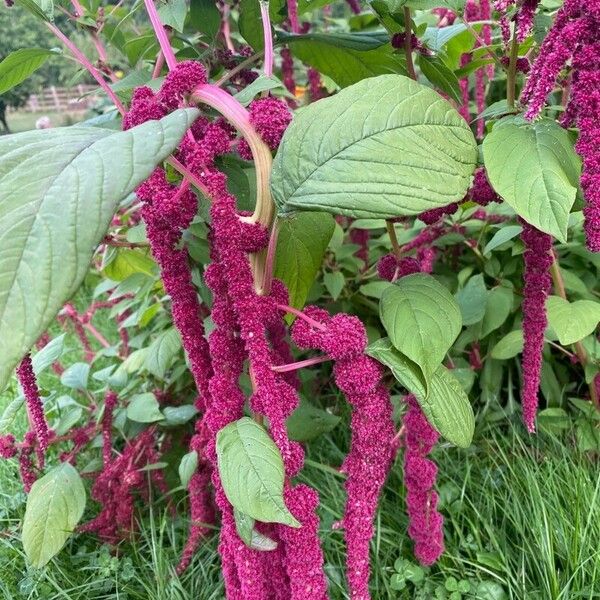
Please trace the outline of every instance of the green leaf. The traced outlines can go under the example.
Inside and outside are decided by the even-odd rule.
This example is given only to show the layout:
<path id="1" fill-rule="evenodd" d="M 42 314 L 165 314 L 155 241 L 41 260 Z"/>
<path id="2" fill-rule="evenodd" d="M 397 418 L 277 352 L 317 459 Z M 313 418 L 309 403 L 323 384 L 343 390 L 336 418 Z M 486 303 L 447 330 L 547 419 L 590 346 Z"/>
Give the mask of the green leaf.
<path id="1" fill-rule="evenodd" d="M 57 436 L 61 436 L 67 434 L 71 429 L 79 420 L 82 416 L 84 410 L 79 406 L 75 406 L 65 411 L 59 420 L 57 425 L 52 428 Z"/>
<path id="2" fill-rule="evenodd" d="M 271 182 L 274 199 L 281 215 L 300 210 L 318 210 L 355 217 L 388 218 L 400 215 L 413 215 L 463 199 L 478 157 L 475 139 L 467 124 L 451 105 L 431 89 L 402 76 L 385 75 L 365 80 L 331 97 L 312 104 L 300 111 L 286 131 L 274 162 Z"/>
<path id="3" fill-rule="evenodd" d="M 500 286 L 493 289 L 488 293 L 486 306 L 481 329 L 481 338 L 483 338 L 493 331 L 497 329 L 504 324 L 510 313 L 513 305 L 514 293 L 511 288 Z"/>
<path id="4" fill-rule="evenodd" d="M 577 193 L 582 164 L 574 150 L 569 133 L 554 121 L 545 118 L 531 124 L 520 117 L 506 117 L 496 124 L 490 134 L 486 135 L 483 145 L 484 162 L 490 182 L 498 194 L 528 223 L 564 242 L 566 241 L 569 215 Z"/>
<path id="5" fill-rule="evenodd" d="M 244 417 L 231 423 L 218 432 L 216 444 L 217 450 L 218 469 L 225 493 L 232 506 L 247 515 L 259 521 L 280 523 L 294 527 L 301 526 L 286 507 L 283 498 L 284 474 L 283 462 L 279 450 L 264 428 L 248 417 Z"/>
<path id="6" fill-rule="evenodd" d="M 495 249 L 519 235 L 523 229 L 521 225 L 509 225 L 499 229 L 485 246 L 483 252 L 484 255 L 488 255 Z"/>
<path id="7" fill-rule="evenodd" d="M 183 32 L 185 21 L 187 14 L 187 5 L 186 0 L 160 0 L 158 7 L 158 12 L 163 25 L 171 27 L 180 33 Z"/>
<path id="8" fill-rule="evenodd" d="M 260 8 L 260 0 L 241 0 L 239 4 L 239 10 L 238 27 L 241 35 L 256 52 L 263 50 L 264 46 L 264 36 Z M 269 2 L 269 12 L 271 23 L 279 23 L 286 17 L 278 14 L 279 4 L 276 0 Z"/>
<path id="9" fill-rule="evenodd" d="M 456 293 L 456 300 L 459 306 L 462 317 L 462 324 L 466 326 L 472 325 L 482 320 L 486 311 L 488 293 L 484 281 L 483 275 L 479 274 L 468 280 L 467 284 Z"/>
<path id="10" fill-rule="evenodd" d="M 301 36 L 286 37 L 285 40 L 295 56 L 301 61 L 329 77 L 342 88 L 346 87 L 371 77 L 391 73 L 406 74 L 405 61 L 397 54 L 393 50 L 387 39 L 383 39 L 372 34 L 325 34 L 315 33 Z"/>
<path id="11" fill-rule="evenodd" d="M 423 74 L 435 87 L 444 92 L 457 102 L 461 103 L 461 94 L 460 85 L 457 76 L 448 67 L 441 58 L 435 56 L 419 55 L 419 66 Z"/>
<path id="12" fill-rule="evenodd" d="M 54 21 L 54 4 L 53 0 L 15 0 L 16 4 L 23 7 L 37 17 L 45 21 Z"/>
<path id="13" fill-rule="evenodd" d="M 117 248 L 114 258 L 110 262 L 103 270 L 104 275 L 108 278 L 114 281 L 122 281 L 136 273 L 140 273 L 153 277 L 156 271 L 156 265 L 147 252 L 137 249 L 131 249 Z"/>
<path id="14" fill-rule="evenodd" d="M 45 63 L 50 56 L 57 55 L 58 52 L 41 48 L 25 48 L 14 51 L 0 62 L 0 96 L 25 80 Z"/>
<path id="15" fill-rule="evenodd" d="M 203 33 L 211 42 L 216 37 L 220 30 L 221 22 L 221 15 L 214 1 L 210 0 L 190 0 L 190 17 L 189 22 L 191 27 L 196 31 Z"/>
<path id="16" fill-rule="evenodd" d="M 288 288 L 291 306 L 299 309 L 303 307 L 310 289 L 321 266 L 324 254 L 331 239 L 335 226 L 335 221 L 332 216 L 324 213 L 307 212 L 297 214 L 290 218 L 280 220 L 275 260 L 275 277 L 283 281 Z"/>
<path id="17" fill-rule="evenodd" d="M 163 410 L 165 421 L 164 425 L 171 426 L 180 426 L 190 421 L 193 417 L 197 415 L 198 411 L 194 405 L 189 404 L 185 404 L 180 406 L 166 406 Z"/>
<path id="18" fill-rule="evenodd" d="M 32 365 L 34 373 L 38 375 L 60 358 L 64 349 L 64 342 L 65 334 L 61 334 L 50 341 L 32 357 Z"/>
<path id="19" fill-rule="evenodd" d="M 78 362 L 69 366 L 61 375 L 61 383 L 65 386 L 74 389 L 83 390 L 87 389 L 90 369 L 90 365 L 82 362 Z"/>
<path id="20" fill-rule="evenodd" d="M 0 434 L 3 434 L 9 431 L 13 430 L 13 426 L 19 412 L 24 403 L 24 396 L 20 395 L 9 403 L 0 417 Z"/>
<path id="21" fill-rule="evenodd" d="M 440 365 L 430 378 L 428 391 L 423 383 L 418 366 L 393 347 L 389 339 L 383 338 L 369 346 L 367 353 L 374 358 L 389 367 L 396 379 L 410 392 L 414 394 L 430 424 L 448 441 L 460 447 L 468 447 L 471 443 L 474 431 L 474 414 L 466 393 L 452 372 Z"/>
<path id="22" fill-rule="evenodd" d="M 87 273 L 93 252 L 104 236 L 119 202 L 149 176 L 157 164 L 171 153 L 199 112 L 194 109 L 183 109 L 174 112 L 159 121 L 151 121 L 124 132 L 88 127 L 59 128 L 26 132 L 0 137 L 0 389 L 5 386 L 11 371 L 49 325 L 65 302 L 71 297 Z"/>
<path id="23" fill-rule="evenodd" d="M 384 281 L 374 281 L 360 286 L 359 290 L 362 294 L 366 296 L 375 298 L 380 299 L 385 289 L 391 285 L 393 285 L 388 282 Z"/>
<path id="24" fill-rule="evenodd" d="M 236 530 L 241 540 L 249 547 L 252 540 L 252 533 L 256 522 L 253 518 L 234 508 L 234 518 L 236 526 Z"/>
<path id="25" fill-rule="evenodd" d="M 141 423 L 150 423 L 163 420 L 164 417 L 159 408 L 159 403 L 154 394 L 150 392 L 137 394 L 132 396 L 126 410 L 127 419 Z"/>
<path id="26" fill-rule="evenodd" d="M 42 568 L 59 552 L 81 518 L 86 504 L 86 492 L 80 477 L 72 465 L 66 462 L 53 469 L 34 483 L 28 496 L 23 524 L 22 542 L 26 556 L 35 568 Z"/>
<path id="27" fill-rule="evenodd" d="M 313 405 L 301 396 L 299 405 L 289 417 L 286 422 L 287 431 L 290 438 L 296 441 L 305 442 L 311 441 L 323 433 L 327 433 L 335 428 L 340 421 L 340 417 L 318 408 Z"/>
<path id="28" fill-rule="evenodd" d="M 183 487 L 187 488 L 188 485 L 191 478 L 196 471 L 198 464 L 198 455 L 196 451 L 192 451 L 187 453 L 182 457 L 179 465 L 178 470 L 179 477 Z"/>
<path id="29" fill-rule="evenodd" d="M 589 300 L 579 300 L 571 303 L 563 298 L 556 296 L 550 296 L 547 300 L 547 311 L 549 324 L 557 335 L 559 340 L 562 345 L 569 345 L 577 342 L 594 332 L 600 320 L 600 303 Z"/>
<path id="30" fill-rule="evenodd" d="M 234 96 L 242 105 L 247 106 L 260 92 L 275 90 L 281 90 L 285 96 L 291 97 L 281 80 L 275 76 L 269 76 L 261 75 L 249 85 L 239 92 Z"/>
<path id="31" fill-rule="evenodd" d="M 332 297 L 333 301 L 337 300 L 340 294 L 344 287 L 345 283 L 345 279 L 343 274 L 339 270 L 334 272 L 326 272 L 323 277 L 323 282 L 327 290 Z"/>
<path id="32" fill-rule="evenodd" d="M 150 345 L 144 361 L 144 368 L 160 379 L 164 379 L 167 370 L 181 348 L 181 343 L 178 331 L 172 327 L 160 334 Z"/>
<path id="33" fill-rule="evenodd" d="M 500 360 L 506 360 L 512 358 L 522 352 L 523 348 L 523 333 L 521 329 L 512 331 L 505 336 L 495 345 L 490 354 L 492 358 Z"/>
<path id="34" fill-rule="evenodd" d="M 460 331 L 462 323 L 459 306 L 448 290 L 431 276 L 424 274 L 414 274 L 400 279 L 393 285 L 385 289 L 381 297 L 380 306 L 380 317 L 392 344 L 403 354 L 416 363 L 422 370 L 427 382 L 441 363 Z"/>

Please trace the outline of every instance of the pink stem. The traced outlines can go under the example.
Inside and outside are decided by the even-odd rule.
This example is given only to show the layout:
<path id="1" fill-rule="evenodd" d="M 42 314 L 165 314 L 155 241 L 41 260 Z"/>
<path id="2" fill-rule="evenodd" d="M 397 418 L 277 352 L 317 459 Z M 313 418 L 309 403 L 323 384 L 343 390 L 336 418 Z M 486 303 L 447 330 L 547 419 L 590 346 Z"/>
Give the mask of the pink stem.
<path id="1" fill-rule="evenodd" d="M 46 25 L 52 32 L 70 51 L 79 63 L 86 68 L 113 102 L 121 114 L 124 115 L 126 111 L 123 105 L 101 74 L 89 61 L 81 51 L 52 23 L 46 22 Z"/>
<path id="2" fill-rule="evenodd" d="M 92 336 L 105 348 L 110 347 L 110 343 L 106 339 L 91 323 L 85 323 L 83 326 L 87 329 Z"/>
<path id="3" fill-rule="evenodd" d="M 79 0 L 71 0 L 71 3 L 75 11 L 75 15 L 77 18 L 82 17 L 84 13 L 84 9 L 82 5 L 80 4 Z"/>
<path id="4" fill-rule="evenodd" d="M 154 67 L 152 75 L 152 79 L 154 79 L 158 78 L 163 67 L 165 62 L 164 54 L 163 54 L 162 50 L 158 52 L 157 58 Z"/>
<path id="5" fill-rule="evenodd" d="M 153 0 L 144 0 L 145 6 L 163 54 L 169 69 L 173 69 L 177 66 L 177 61 L 169 40 L 166 30 L 162 24 Z"/>
<path id="6" fill-rule="evenodd" d="M 231 35 L 229 23 L 229 6 L 225 3 L 223 7 L 222 20 L 222 24 L 221 29 L 228 51 L 235 53 L 235 47 L 231 39 Z"/>
<path id="7" fill-rule="evenodd" d="M 273 277 L 275 257 L 278 239 L 279 229 L 279 221 L 276 219 L 271 230 L 265 263 L 265 267 L 263 281 L 261 286 L 263 294 L 267 295 L 270 293 Z"/>
<path id="8" fill-rule="evenodd" d="M 270 369 L 278 373 L 283 373 L 292 371 L 300 369 L 306 367 L 318 364 L 332 360 L 329 356 L 321 356 L 283 365 L 272 366 Z"/>
<path id="9" fill-rule="evenodd" d="M 263 26 L 265 58 L 264 59 L 264 73 L 267 77 L 271 77 L 273 73 L 273 65 L 274 61 L 273 54 L 273 42 L 269 11 L 269 3 L 262 0 L 259 0 L 262 22 Z"/>
<path id="10" fill-rule="evenodd" d="M 303 319 L 305 321 L 313 327 L 321 331 L 326 331 L 325 325 L 316 321 L 299 310 L 287 305 L 277 304 L 277 308 L 282 311 L 292 314 L 299 318 Z"/>
<path id="11" fill-rule="evenodd" d="M 203 193 L 206 197 L 210 199 L 210 196 L 208 190 L 201 180 L 179 161 L 172 156 L 166 161 L 172 166 Z"/>

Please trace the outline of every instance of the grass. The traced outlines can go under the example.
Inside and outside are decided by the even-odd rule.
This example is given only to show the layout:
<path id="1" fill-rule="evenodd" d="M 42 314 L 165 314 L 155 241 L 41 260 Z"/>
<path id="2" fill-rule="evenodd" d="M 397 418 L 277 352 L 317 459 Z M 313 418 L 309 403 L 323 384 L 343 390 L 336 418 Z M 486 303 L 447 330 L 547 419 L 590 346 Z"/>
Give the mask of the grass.
<path id="1" fill-rule="evenodd" d="M 7 114 L 7 120 L 11 133 L 16 133 L 35 129 L 35 124 L 38 119 L 43 116 L 47 116 L 50 120 L 53 127 L 68 126 L 80 121 L 84 118 L 85 113 L 80 111 L 76 112 L 53 111 L 47 112 L 39 112 L 35 113 L 23 111 L 16 111 Z"/>
<path id="2" fill-rule="evenodd" d="M 395 590 L 399 578 L 395 568 L 414 570 L 404 508 L 400 462 L 396 463 L 382 498 L 372 550 L 372 590 L 374 599 L 457 598 L 551 600 L 600 599 L 600 477 L 595 460 L 571 448 L 568 437 L 562 441 L 544 434 L 530 440 L 515 426 L 504 432 L 484 431 L 468 451 L 442 446 L 435 452 L 440 471 L 438 483 L 444 515 L 447 550 L 438 565 L 426 570 L 423 581 L 406 581 L 404 590 Z M 171 518 L 160 501 L 140 517 L 140 530 L 137 538 L 114 549 L 99 545 L 92 536 L 74 536 L 63 550 L 43 571 L 28 568 L 19 539 L 19 530 L 25 502 L 12 461 L 0 461 L 0 471 L 0 597 L 7 599 L 82 600 L 86 599 L 215 600 L 223 598 L 215 536 L 203 545 L 188 571 L 180 579 L 172 573 L 187 530 L 185 501 L 181 498 L 177 518 Z M 343 576 L 344 550 L 342 534 L 330 526 L 342 516 L 344 497 L 341 477 L 332 466 L 339 465 L 348 442 L 346 433 L 340 429 L 313 443 L 302 478 L 321 492 L 322 537 L 332 600 L 347 598 Z M 446 587 L 452 588 L 454 580 L 470 587 L 468 594 L 451 596 Z"/>

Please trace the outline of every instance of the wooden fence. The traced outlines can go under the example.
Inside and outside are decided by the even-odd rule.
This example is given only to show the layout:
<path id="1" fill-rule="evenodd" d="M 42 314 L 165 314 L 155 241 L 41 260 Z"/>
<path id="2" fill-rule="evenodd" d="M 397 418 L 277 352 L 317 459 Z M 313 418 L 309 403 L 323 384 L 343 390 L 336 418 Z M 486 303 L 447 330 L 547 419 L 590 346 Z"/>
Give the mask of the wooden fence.
<path id="1" fill-rule="evenodd" d="M 87 110 L 98 98 L 92 93 L 98 86 L 87 84 L 80 84 L 71 88 L 51 86 L 42 90 L 39 94 L 31 94 L 24 108 L 18 109 L 35 113 L 39 112 L 62 111 L 74 112 Z"/>

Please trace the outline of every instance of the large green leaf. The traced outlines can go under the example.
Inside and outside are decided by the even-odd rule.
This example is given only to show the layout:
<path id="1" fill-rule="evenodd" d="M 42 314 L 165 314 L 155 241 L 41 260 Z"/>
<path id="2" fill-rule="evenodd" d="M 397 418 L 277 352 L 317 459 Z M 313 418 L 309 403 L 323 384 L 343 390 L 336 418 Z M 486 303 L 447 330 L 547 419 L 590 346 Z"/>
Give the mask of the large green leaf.
<path id="1" fill-rule="evenodd" d="M 440 365 L 429 380 L 429 391 L 423 384 L 418 366 L 393 347 L 389 339 L 384 338 L 370 345 L 367 351 L 369 355 L 388 366 L 398 381 L 410 392 L 414 394 L 430 424 L 448 441 L 460 447 L 468 447 L 472 440 L 474 429 L 474 414 L 467 396 L 458 379 L 445 367 Z"/>
<path id="2" fill-rule="evenodd" d="M 0 388 L 4 387 L 11 371 L 47 327 L 58 311 L 79 286 L 88 269 L 93 252 L 104 236 L 118 203 L 149 176 L 156 165 L 173 151 L 198 113 L 194 108 L 176 111 L 160 121 L 150 121 L 128 131 L 115 133 L 102 128 L 76 127 L 32 131 L 0 138 Z"/>
<path id="3" fill-rule="evenodd" d="M 569 133 L 552 120 L 544 119 L 531 123 L 520 117 L 511 117 L 500 120 L 483 142 L 483 152 L 485 165 L 490 182 L 498 194 L 527 222 L 562 241 L 566 241 L 569 215 L 576 197 L 581 169 L 581 162 L 574 150 Z"/>
<path id="4" fill-rule="evenodd" d="M 159 17 L 164 26 L 168 26 L 181 33 L 183 30 L 187 14 L 187 4 L 186 0 L 162 0 L 159 4 L 158 9 Z"/>
<path id="5" fill-rule="evenodd" d="M 378 75 L 393 73 L 406 74 L 405 62 L 402 56 L 394 52 L 387 39 L 371 34 L 325 34 L 316 33 L 286 38 L 287 43 L 295 56 L 304 63 L 309 65 L 330 78 L 341 87 L 347 87 L 364 79 Z"/>
<path id="6" fill-rule="evenodd" d="M 274 162 L 271 182 L 275 201 L 281 215 L 300 210 L 318 210 L 355 217 L 392 217 L 400 215 L 412 215 L 462 199 L 466 193 L 477 156 L 476 142 L 466 122 L 450 104 L 431 89 L 400 75 L 385 75 L 368 79 L 343 90 L 339 94 L 312 104 L 300 111 L 286 132 Z"/>
<path id="7" fill-rule="evenodd" d="M 49 57 L 58 54 L 57 52 L 41 48 L 22 48 L 10 54 L 0 62 L 0 94 L 4 94 L 9 90 L 22 82 L 43 65 L 47 61 Z"/>
<path id="8" fill-rule="evenodd" d="M 225 494 L 234 508 L 258 521 L 282 523 L 294 527 L 301 526 L 286 507 L 283 498 L 284 474 L 283 461 L 279 450 L 264 428 L 248 417 L 243 417 L 220 430 L 217 435 L 217 449 L 218 469 Z"/>
<path id="9" fill-rule="evenodd" d="M 23 526 L 22 541 L 25 552 L 34 567 L 40 568 L 47 564 L 49 560 L 59 552 L 81 518 L 85 507 L 86 499 L 85 489 L 79 475 L 72 465 L 66 462 L 53 469 L 34 483 L 28 496 Z"/>
<path id="10" fill-rule="evenodd" d="M 561 344 L 564 345 L 572 344 L 581 340 L 592 333 L 596 328 L 600 320 L 600 303 L 589 300 L 579 300 L 572 303 L 558 296 L 550 296 L 547 300 L 547 306 L 548 320 L 549 324 L 557 335 Z"/>
<path id="11" fill-rule="evenodd" d="M 286 219 L 281 219 L 275 259 L 275 277 L 282 280 L 288 288 L 291 307 L 299 308 L 303 307 L 309 291 L 322 264 L 324 253 L 331 239 L 336 223 L 331 215 L 322 213 L 307 212 L 298 214 Z"/>
<path id="12" fill-rule="evenodd" d="M 460 309 L 456 301 L 447 289 L 431 276 L 424 274 L 413 274 L 398 280 L 395 284 L 388 287 L 382 293 L 380 304 L 380 317 L 392 344 L 401 352 L 421 368 L 426 382 L 432 377 L 461 330 L 462 322 Z"/>

